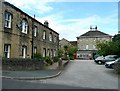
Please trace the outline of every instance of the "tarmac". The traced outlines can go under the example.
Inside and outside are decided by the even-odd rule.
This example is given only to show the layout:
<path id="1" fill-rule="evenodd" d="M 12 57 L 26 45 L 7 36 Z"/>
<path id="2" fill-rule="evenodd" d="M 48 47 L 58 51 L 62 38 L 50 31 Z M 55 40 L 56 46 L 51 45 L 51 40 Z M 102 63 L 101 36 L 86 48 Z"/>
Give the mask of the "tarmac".
<path id="1" fill-rule="evenodd" d="M 37 80 L 48 79 L 56 77 L 60 75 L 61 74 L 61 70 L 59 69 L 58 68 L 58 63 L 54 63 L 53 65 L 47 67 L 46 69 L 42 70 L 28 71 L 2 71 L 2 78 L 9 79 L 26 80 Z"/>

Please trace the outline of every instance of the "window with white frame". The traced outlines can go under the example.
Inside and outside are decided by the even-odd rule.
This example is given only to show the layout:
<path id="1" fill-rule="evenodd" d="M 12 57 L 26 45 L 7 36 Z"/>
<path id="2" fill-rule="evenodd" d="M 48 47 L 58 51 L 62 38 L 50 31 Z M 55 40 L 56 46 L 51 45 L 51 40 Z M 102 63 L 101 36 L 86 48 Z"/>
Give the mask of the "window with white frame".
<path id="1" fill-rule="evenodd" d="M 28 24 L 27 20 L 23 19 L 22 22 L 22 33 L 23 33 L 27 34 L 28 32 Z"/>
<path id="2" fill-rule="evenodd" d="M 34 28 L 34 37 L 38 36 L 37 35 L 37 31 L 38 29 L 36 25 Z"/>
<path id="3" fill-rule="evenodd" d="M 34 54 L 37 54 L 37 47 L 34 47 Z"/>
<path id="4" fill-rule="evenodd" d="M 12 24 L 12 14 L 11 14 L 7 12 L 5 12 L 5 22 L 4 27 L 9 28 L 11 28 Z"/>
<path id="5" fill-rule="evenodd" d="M 86 49 L 88 50 L 89 49 L 89 45 L 86 45 Z"/>
<path id="6" fill-rule="evenodd" d="M 56 48 L 54 51 L 54 58 L 56 55 Z"/>
<path id="7" fill-rule="evenodd" d="M 10 50 L 11 46 L 6 44 L 4 46 L 4 57 L 6 58 L 10 58 Z"/>
<path id="8" fill-rule="evenodd" d="M 96 47 L 97 46 L 93 45 L 93 49 L 96 49 Z"/>
<path id="9" fill-rule="evenodd" d="M 46 31 L 43 31 L 43 39 L 46 39 Z"/>
<path id="10" fill-rule="evenodd" d="M 53 56 L 53 49 L 51 49 L 51 54 L 50 52 L 52 58 Z"/>
<path id="11" fill-rule="evenodd" d="M 50 50 L 48 48 L 47 53 L 48 58 L 50 55 Z"/>
<path id="12" fill-rule="evenodd" d="M 46 50 L 47 49 L 43 48 L 43 57 L 46 57 Z"/>
<path id="13" fill-rule="evenodd" d="M 52 33 L 50 33 L 49 36 L 49 41 L 52 41 Z"/>
<path id="14" fill-rule="evenodd" d="M 22 46 L 22 58 L 26 58 L 27 52 L 27 47 L 26 46 Z"/>

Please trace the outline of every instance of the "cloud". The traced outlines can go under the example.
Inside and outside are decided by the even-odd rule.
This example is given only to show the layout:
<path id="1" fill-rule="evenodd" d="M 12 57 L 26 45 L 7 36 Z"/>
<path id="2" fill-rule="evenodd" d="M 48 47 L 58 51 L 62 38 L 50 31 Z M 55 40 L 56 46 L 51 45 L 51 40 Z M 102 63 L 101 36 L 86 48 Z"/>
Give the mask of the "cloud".
<path id="1" fill-rule="evenodd" d="M 35 12 L 40 12 L 38 13 L 43 14 L 51 11 L 54 9 L 52 7 L 48 5 L 48 2 L 52 1 L 51 2 L 53 1 L 54 3 L 54 0 L 39 0 L 41 1 L 35 0 L 5 0 L 13 4 L 23 10 L 31 10 L 31 11 L 35 10 Z"/>
<path id="2" fill-rule="evenodd" d="M 117 11 L 112 12 L 111 15 L 102 17 L 104 16 L 95 15 L 89 16 L 82 18 L 67 18 L 66 20 L 65 15 L 66 14 L 69 12 L 66 12 L 65 14 L 64 9 L 62 12 L 59 12 L 59 11 L 52 14 L 47 15 L 49 16 L 44 15 L 44 14 L 52 11 L 53 9 L 53 7 L 49 5 L 48 1 L 49 2 L 55 2 L 58 0 L 39 0 L 41 1 L 35 0 L 6 0 L 23 10 L 32 10 L 30 11 L 34 12 L 32 11 L 39 12 L 45 16 L 43 17 L 42 17 L 39 15 L 37 15 L 36 19 L 43 23 L 44 23 L 45 20 L 48 20 L 50 28 L 51 28 L 56 31 L 60 34 L 60 39 L 63 38 L 65 38 L 69 40 L 76 40 L 76 36 L 77 37 L 90 30 L 89 29 L 89 28 L 91 25 L 94 26 L 98 25 L 98 28 L 99 30 L 113 35 L 115 32 L 116 30 L 117 32 L 117 27 L 114 26 L 117 26 L 118 22 L 117 15 Z"/>
<path id="3" fill-rule="evenodd" d="M 61 14 L 57 13 L 59 14 L 55 14 L 48 16 L 40 18 L 37 18 L 39 21 L 43 23 L 45 20 L 49 20 L 48 21 L 50 25 L 50 29 L 51 28 L 58 32 L 59 34 L 60 32 L 60 39 L 65 38 L 69 40 L 76 40 L 76 36 L 77 37 L 88 31 L 89 31 L 89 29 L 91 25 L 95 26 L 98 25 L 98 29 L 100 29 L 100 31 L 104 31 L 102 32 L 106 31 L 108 34 L 113 34 L 112 30 L 113 31 L 116 31 L 112 29 L 114 28 L 113 26 L 116 26 L 117 25 L 117 21 L 119 21 L 114 17 L 116 16 L 112 17 L 111 17 L 112 15 L 104 17 L 99 16 L 97 15 L 93 15 L 88 17 L 82 18 L 66 19 L 64 18 L 64 14 L 60 13 Z M 109 25 L 114 25 L 110 27 L 110 28 L 109 27 Z M 108 31 L 104 29 L 109 29 L 111 30 L 109 30 Z M 111 33 L 109 32 L 111 31 Z"/>

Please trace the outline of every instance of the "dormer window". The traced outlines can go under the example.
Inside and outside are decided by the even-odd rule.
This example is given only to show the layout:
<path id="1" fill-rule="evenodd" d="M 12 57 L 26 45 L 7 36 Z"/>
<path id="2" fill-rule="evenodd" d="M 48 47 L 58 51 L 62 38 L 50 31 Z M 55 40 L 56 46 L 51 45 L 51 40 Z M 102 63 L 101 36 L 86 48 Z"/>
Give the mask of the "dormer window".
<path id="1" fill-rule="evenodd" d="M 11 13 L 5 12 L 5 25 L 3 25 L 7 28 L 11 28 L 12 24 L 12 14 Z"/>
<path id="2" fill-rule="evenodd" d="M 28 34 L 26 33 L 28 33 L 28 24 L 27 20 L 22 20 L 22 33 Z"/>

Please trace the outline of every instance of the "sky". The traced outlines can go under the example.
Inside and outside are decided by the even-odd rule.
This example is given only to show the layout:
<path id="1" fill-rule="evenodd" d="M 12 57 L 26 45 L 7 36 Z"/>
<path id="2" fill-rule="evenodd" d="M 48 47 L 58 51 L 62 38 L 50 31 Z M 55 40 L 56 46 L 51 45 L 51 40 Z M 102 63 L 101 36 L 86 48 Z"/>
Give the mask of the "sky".
<path id="1" fill-rule="evenodd" d="M 90 30 L 90 26 L 94 27 L 97 26 L 98 28 L 98 30 L 113 36 L 118 33 L 118 0 L 79 0 L 80 1 L 76 0 L 5 0 L 19 8 L 28 14 L 33 17 L 35 13 L 35 15 L 36 19 L 42 23 L 46 20 L 49 22 L 49 27 L 60 34 L 60 36 L 59 34 L 60 39 L 64 38 L 70 41 L 74 41 L 78 40 L 75 38 L 85 33 Z"/>

